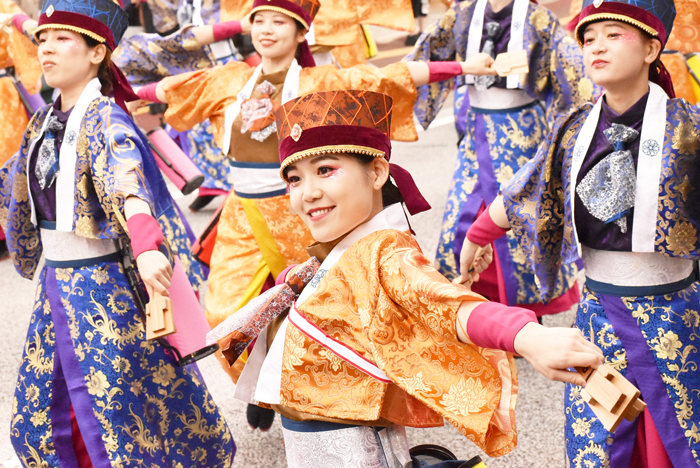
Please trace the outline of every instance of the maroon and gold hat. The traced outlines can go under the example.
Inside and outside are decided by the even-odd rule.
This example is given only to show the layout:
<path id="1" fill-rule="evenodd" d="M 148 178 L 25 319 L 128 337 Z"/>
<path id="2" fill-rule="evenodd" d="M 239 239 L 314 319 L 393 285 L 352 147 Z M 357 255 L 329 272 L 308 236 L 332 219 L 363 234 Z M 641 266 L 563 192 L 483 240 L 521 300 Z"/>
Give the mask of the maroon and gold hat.
<path id="1" fill-rule="evenodd" d="M 596 22 L 610 20 L 624 22 L 634 26 L 660 41 L 662 48 L 666 46 L 668 38 L 672 31 L 676 14 L 674 0 L 583 0 L 582 10 L 579 16 L 579 20 L 574 32 L 579 44 L 583 47 L 583 38 L 587 25 Z M 675 97 L 671 77 L 661 61 L 657 60 L 650 69 L 649 79 L 661 86 L 669 97 Z"/>
<path id="2" fill-rule="evenodd" d="M 374 157 L 382 157 L 390 161 L 391 151 L 390 132 L 393 101 L 391 97 L 385 94 L 359 90 L 338 90 L 305 95 L 286 103 L 277 110 L 275 115 L 279 142 L 279 151 L 282 177 L 286 167 L 304 158 L 325 154 L 338 153 L 350 153 Z M 428 210 L 430 206 L 420 193 L 409 172 L 395 164 L 390 164 L 390 173 L 401 193 L 409 213 L 414 214 Z"/>
<path id="3" fill-rule="evenodd" d="M 251 14 L 262 10 L 277 11 L 289 16 L 298 21 L 308 30 L 321 5 L 318 0 L 255 0 L 252 7 Z"/>
<path id="4" fill-rule="evenodd" d="M 265 10 L 278 12 L 286 15 L 298 21 L 304 28 L 309 29 L 320 7 L 319 0 L 254 0 L 254 2 L 249 17 L 251 21 L 255 12 Z M 303 68 L 316 66 L 308 41 L 305 40 L 300 46 L 297 52 L 297 61 Z"/>

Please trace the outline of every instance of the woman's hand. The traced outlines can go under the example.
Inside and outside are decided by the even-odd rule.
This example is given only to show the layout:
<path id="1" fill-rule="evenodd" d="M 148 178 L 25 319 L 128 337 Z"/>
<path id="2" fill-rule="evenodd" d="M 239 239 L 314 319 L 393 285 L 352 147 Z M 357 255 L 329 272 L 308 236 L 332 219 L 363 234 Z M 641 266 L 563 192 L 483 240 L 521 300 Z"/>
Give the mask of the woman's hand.
<path id="1" fill-rule="evenodd" d="M 470 285 L 475 282 L 479 282 L 480 274 L 486 270 L 493 260 L 493 249 L 490 244 L 483 247 L 477 245 L 470 241 L 465 237 L 463 246 L 460 255 L 460 269 L 461 275 L 454 281 L 457 283 Z"/>
<path id="2" fill-rule="evenodd" d="M 483 53 L 478 53 L 471 56 L 465 61 L 461 62 L 463 75 L 497 75 L 497 72 L 491 67 L 495 60 L 490 55 Z"/>
<path id="3" fill-rule="evenodd" d="M 484 271 L 493 260 L 493 251 L 490 245 L 482 247 L 472 242 L 465 236 L 460 255 L 460 260 L 461 284 L 470 281 L 473 283 L 479 281 L 479 274 Z M 481 254 L 481 257 L 476 254 Z"/>
<path id="4" fill-rule="evenodd" d="M 136 260 L 137 268 L 150 296 L 152 296 L 154 291 L 159 293 L 164 296 L 169 296 L 168 290 L 170 286 L 170 282 L 173 272 L 172 268 L 166 256 L 158 250 L 148 250 L 140 254 Z"/>
<path id="5" fill-rule="evenodd" d="M 599 348 L 584 338 L 579 330 L 570 328 L 550 328 L 531 322 L 524 326 L 516 336 L 514 342 L 514 350 L 528 361 L 540 373 L 551 380 L 566 382 L 585 387 L 586 382 L 583 377 L 576 372 L 565 370 L 572 367 L 590 367 L 595 369 L 604 362 L 603 354 Z"/>

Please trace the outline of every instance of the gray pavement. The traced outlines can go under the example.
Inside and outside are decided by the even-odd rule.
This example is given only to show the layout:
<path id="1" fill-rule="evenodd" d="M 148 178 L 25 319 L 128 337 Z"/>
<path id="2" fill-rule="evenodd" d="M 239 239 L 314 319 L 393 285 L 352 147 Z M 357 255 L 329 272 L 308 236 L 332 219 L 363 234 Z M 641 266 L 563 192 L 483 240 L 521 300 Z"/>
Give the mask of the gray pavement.
<path id="1" fill-rule="evenodd" d="M 543 466 L 564 466 L 563 409 L 563 385 L 547 381 L 522 360 L 518 360 L 519 380 L 519 395 L 516 413 L 519 432 L 519 446 L 509 455 L 496 459 L 489 459 L 485 462 L 489 468 Z M 433 257 L 437 242 L 443 209 L 456 155 L 456 134 L 450 121 L 451 109 L 444 109 L 436 120 L 436 126 L 421 134 L 417 143 L 395 143 L 392 159 L 412 172 L 418 185 L 434 209 L 414 217 L 410 220 L 426 256 Z M 9 438 L 9 431 L 14 389 L 34 297 L 35 282 L 22 279 L 14 270 L 11 261 L 0 261 L 0 320 L 3 324 L 3 337 L 0 341 L 0 464 L 14 458 Z M 200 363 L 200 367 L 215 400 L 223 410 L 238 446 L 234 467 L 256 468 L 285 466 L 283 442 L 278 417 L 270 432 L 250 431 L 245 421 L 245 405 L 233 399 L 233 385 L 214 358 L 209 358 Z M 446 446 L 462 458 L 469 458 L 481 452 L 449 424 L 445 427 L 432 429 L 409 429 L 408 433 L 411 444 L 436 443 Z M 192 201 L 193 195 L 178 200 L 196 232 L 201 232 L 213 211 L 207 209 L 202 213 L 190 213 L 186 206 Z M 546 324 L 569 326 L 573 320 L 573 312 L 546 318 Z"/>

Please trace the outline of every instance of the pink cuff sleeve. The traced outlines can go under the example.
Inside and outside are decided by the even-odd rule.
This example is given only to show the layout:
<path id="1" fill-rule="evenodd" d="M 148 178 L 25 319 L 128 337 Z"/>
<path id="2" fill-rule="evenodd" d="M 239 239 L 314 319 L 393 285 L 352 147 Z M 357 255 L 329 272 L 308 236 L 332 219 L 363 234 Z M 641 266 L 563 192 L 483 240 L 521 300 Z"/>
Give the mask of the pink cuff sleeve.
<path id="1" fill-rule="evenodd" d="M 477 306 L 470 314 L 466 327 L 467 334 L 472 342 L 478 346 L 515 353 L 514 346 L 514 339 L 518 332 L 527 324 L 531 322 L 537 322 L 536 314 L 532 311 L 517 307 L 510 307 L 496 302 L 485 302 Z"/>
<path id="2" fill-rule="evenodd" d="M 241 33 L 242 29 L 240 21 L 233 20 L 228 22 L 218 23 L 213 25 L 213 32 L 214 40 L 218 42 L 219 41 L 235 36 L 237 34 Z"/>
<path id="3" fill-rule="evenodd" d="M 487 245 L 498 239 L 508 232 L 509 229 L 504 229 L 495 224 L 489 213 L 490 204 L 479 216 L 469 228 L 466 235 L 467 239 L 476 244 L 482 247 Z"/>
<path id="4" fill-rule="evenodd" d="M 149 214 L 139 213 L 130 217 L 127 221 L 127 225 L 131 242 L 134 258 L 137 258 L 142 253 L 149 250 L 158 250 L 163 241 L 163 233 L 159 224 L 155 218 Z"/>
<path id="5" fill-rule="evenodd" d="M 431 83 L 443 81 L 462 75 L 462 66 L 460 62 L 448 62 L 430 61 L 432 62 L 427 62 L 429 70 L 429 78 L 428 83 Z"/>
<path id="6" fill-rule="evenodd" d="M 297 266 L 296 264 L 287 267 L 280 273 L 276 279 L 275 285 L 279 285 L 285 283 L 288 274 L 291 269 Z"/>
<path id="7" fill-rule="evenodd" d="M 156 91 L 159 82 L 155 83 L 151 83 L 139 89 L 136 94 L 137 94 L 139 98 L 148 101 L 156 103 L 162 103 L 157 97 Z"/>
<path id="8" fill-rule="evenodd" d="M 12 17 L 12 22 L 15 28 L 21 33 L 23 33 L 23 25 L 27 20 L 31 19 L 28 15 L 19 13 L 21 14 L 17 14 Z"/>

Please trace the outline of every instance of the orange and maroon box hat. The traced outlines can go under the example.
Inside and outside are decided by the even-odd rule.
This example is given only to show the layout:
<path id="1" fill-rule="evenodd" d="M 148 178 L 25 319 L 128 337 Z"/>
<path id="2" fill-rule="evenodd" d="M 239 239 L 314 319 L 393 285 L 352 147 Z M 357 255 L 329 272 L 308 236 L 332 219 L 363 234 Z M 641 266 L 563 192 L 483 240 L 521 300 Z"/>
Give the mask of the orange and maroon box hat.
<path id="1" fill-rule="evenodd" d="M 333 153 L 348 153 L 374 157 L 382 157 L 389 161 L 391 156 L 390 130 L 393 101 L 391 97 L 385 94 L 359 90 L 338 90 L 304 95 L 279 107 L 275 114 L 278 134 L 281 171 L 283 178 L 285 168 L 304 158 Z M 415 214 L 430 209 L 430 205 L 422 196 L 409 172 L 395 164 L 390 163 L 390 173 L 400 191 L 409 212 Z"/>

